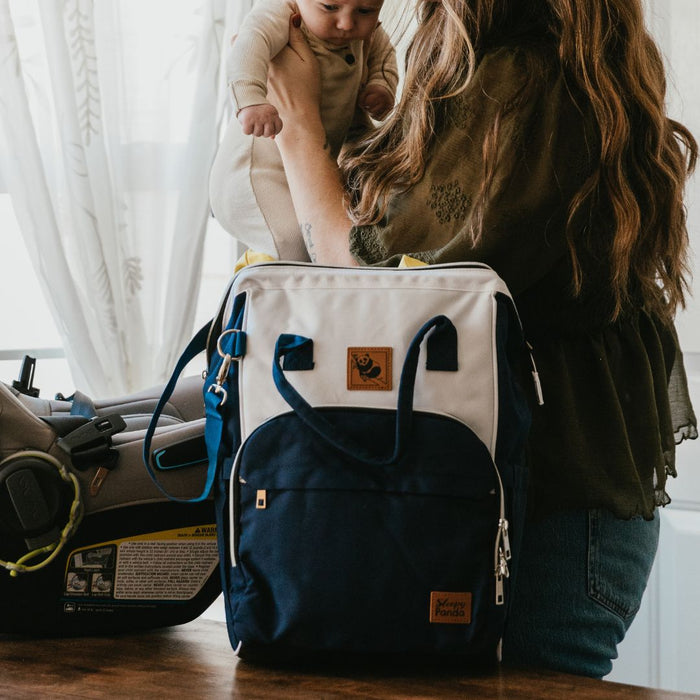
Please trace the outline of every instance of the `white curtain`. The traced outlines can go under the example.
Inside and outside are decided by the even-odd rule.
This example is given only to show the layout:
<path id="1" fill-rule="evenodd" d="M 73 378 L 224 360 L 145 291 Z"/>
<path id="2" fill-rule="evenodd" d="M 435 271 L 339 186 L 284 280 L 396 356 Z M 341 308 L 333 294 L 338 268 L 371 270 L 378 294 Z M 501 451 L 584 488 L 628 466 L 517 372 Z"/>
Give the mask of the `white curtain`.
<path id="1" fill-rule="evenodd" d="M 76 386 L 96 397 L 121 395 L 164 381 L 191 334 L 200 279 L 204 233 L 209 214 L 207 181 L 226 100 L 222 66 L 223 50 L 251 0 L 0 0 L 0 149 L 3 173 L 20 226 L 63 341 Z M 20 288 L 14 303 L 22 303 Z"/>
<path id="2" fill-rule="evenodd" d="M 692 131 L 696 139 L 700 142 L 700 73 L 698 66 L 700 59 L 700 2 L 696 0 L 645 0 L 648 24 L 663 53 L 668 75 L 668 106 L 669 114 L 683 123 Z M 693 253 L 694 285 L 695 294 L 686 311 L 679 314 L 677 322 L 681 344 L 686 355 L 693 353 L 692 364 L 697 365 L 700 357 L 700 173 L 696 173 L 689 183 L 686 194 L 686 203 L 688 211 L 688 226 Z"/>

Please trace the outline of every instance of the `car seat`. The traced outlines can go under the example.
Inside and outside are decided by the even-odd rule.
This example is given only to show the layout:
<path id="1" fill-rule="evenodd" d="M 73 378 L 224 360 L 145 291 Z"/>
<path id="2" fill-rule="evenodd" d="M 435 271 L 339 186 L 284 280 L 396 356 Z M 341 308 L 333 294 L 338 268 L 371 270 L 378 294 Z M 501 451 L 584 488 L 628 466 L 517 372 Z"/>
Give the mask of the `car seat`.
<path id="1" fill-rule="evenodd" d="M 162 386 L 110 400 L 94 401 L 77 391 L 71 398 L 42 399 L 32 385 L 33 359 L 25 358 L 19 381 L 0 385 L 0 567 L 0 627 L 0 632 L 61 635 L 107 633 L 177 624 L 196 618 L 220 593 L 215 520 L 212 501 L 189 505 L 170 501 L 153 483 L 142 462 L 143 441 L 150 418 L 162 392 Z M 154 461 L 163 487 L 184 500 L 200 493 L 206 476 L 206 449 L 204 443 L 204 409 L 201 376 L 182 379 L 166 406 L 152 442 Z"/>

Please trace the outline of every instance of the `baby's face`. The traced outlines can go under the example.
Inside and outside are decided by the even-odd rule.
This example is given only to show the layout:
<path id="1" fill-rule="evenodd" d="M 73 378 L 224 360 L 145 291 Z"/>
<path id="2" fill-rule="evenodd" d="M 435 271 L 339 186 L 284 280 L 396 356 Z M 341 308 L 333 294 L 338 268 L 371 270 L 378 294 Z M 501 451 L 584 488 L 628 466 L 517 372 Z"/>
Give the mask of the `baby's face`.
<path id="1" fill-rule="evenodd" d="M 352 40 L 362 40 L 368 38 L 376 27 L 379 19 L 379 13 L 383 4 L 383 0 L 331 0 L 324 2 L 317 0 L 297 0 L 297 5 L 306 27 L 317 37 L 332 44 L 341 46 Z"/>

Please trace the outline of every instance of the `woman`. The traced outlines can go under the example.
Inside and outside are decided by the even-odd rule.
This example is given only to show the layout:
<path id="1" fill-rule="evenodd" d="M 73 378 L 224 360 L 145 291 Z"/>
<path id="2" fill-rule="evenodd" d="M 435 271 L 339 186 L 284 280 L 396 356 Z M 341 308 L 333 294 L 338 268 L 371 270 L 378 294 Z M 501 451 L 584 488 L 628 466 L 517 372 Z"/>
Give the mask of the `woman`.
<path id="1" fill-rule="evenodd" d="M 534 345 L 546 402 L 534 411 L 530 444 L 531 470 L 530 508 L 510 620 L 503 647 L 505 662 L 543 666 L 596 677 L 605 675 L 639 606 L 658 543 L 657 507 L 668 503 L 664 482 L 674 471 L 675 441 L 697 435 L 672 318 L 685 299 L 688 243 L 682 195 L 685 182 L 697 159 L 697 145 L 689 132 L 664 114 L 665 79 L 660 54 L 644 27 L 641 0 L 417 0 L 418 27 L 407 54 L 405 83 L 400 103 L 385 124 L 343 155 L 341 169 L 328 157 L 319 117 L 315 66 L 296 31 L 272 72 L 271 87 L 286 127 L 277 137 L 300 226 L 312 259 L 322 263 L 395 265 L 403 252 L 430 263 L 475 259 L 489 264 L 505 279 L 516 297 L 526 334 Z"/>

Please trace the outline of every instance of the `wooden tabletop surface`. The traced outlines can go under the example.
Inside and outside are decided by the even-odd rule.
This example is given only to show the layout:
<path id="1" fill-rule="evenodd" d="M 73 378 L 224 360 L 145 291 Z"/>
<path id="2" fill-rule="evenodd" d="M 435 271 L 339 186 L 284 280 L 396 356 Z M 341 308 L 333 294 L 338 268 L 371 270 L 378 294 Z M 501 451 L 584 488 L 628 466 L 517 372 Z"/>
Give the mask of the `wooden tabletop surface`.
<path id="1" fill-rule="evenodd" d="M 624 685 L 553 673 L 502 669 L 480 677 L 452 671 L 417 670 L 399 675 L 389 670 L 329 669 L 306 671 L 266 668 L 237 660 L 231 650 L 223 623 L 198 619 L 186 625 L 144 633 L 110 637 L 38 640 L 0 635 L 0 697 L 14 699 L 61 698 L 179 698 L 216 700 L 220 698 L 249 698 L 253 699 L 340 698 L 448 698 L 521 699 L 534 698 L 663 700 L 700 697 Z"/>

